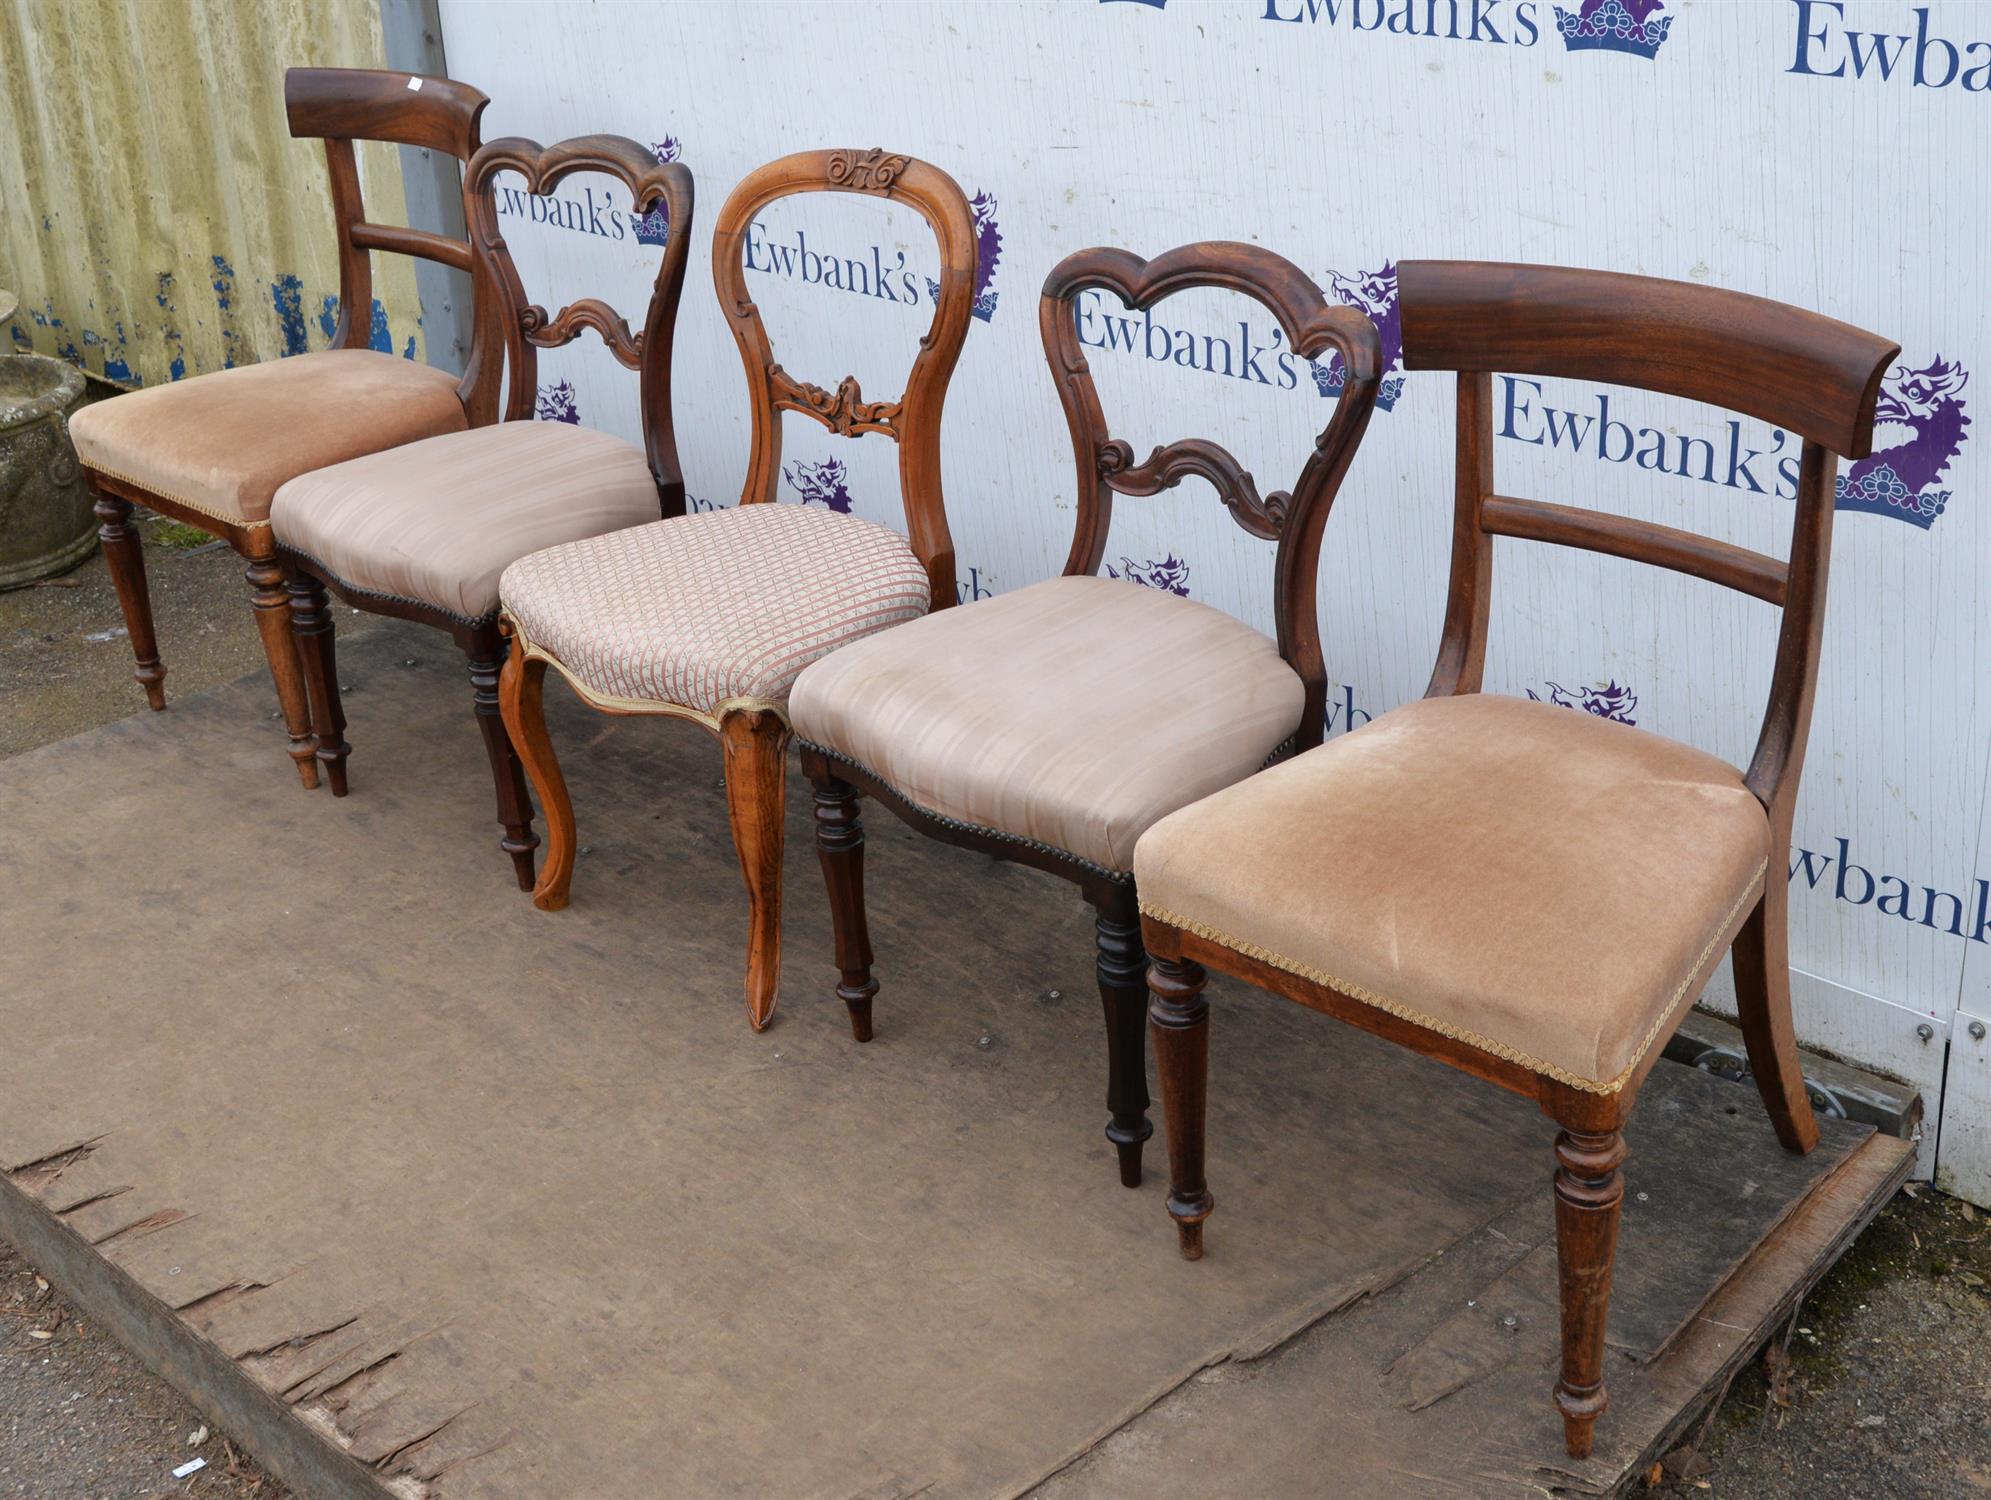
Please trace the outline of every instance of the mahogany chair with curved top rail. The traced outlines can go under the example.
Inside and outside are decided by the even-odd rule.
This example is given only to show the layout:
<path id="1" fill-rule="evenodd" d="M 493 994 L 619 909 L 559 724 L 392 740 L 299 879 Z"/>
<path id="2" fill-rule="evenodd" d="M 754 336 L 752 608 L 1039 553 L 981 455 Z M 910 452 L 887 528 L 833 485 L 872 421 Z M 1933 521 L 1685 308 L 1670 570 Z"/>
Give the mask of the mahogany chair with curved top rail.
<path id="1" fill-rule="evenodd" d="M 1198 1258 L 1212 1200 L 1205 1181 L 1206 969 L 1233 975 L 1534 1099 L 1556 1124 L 1554 1191 L 1560 1264 L 1562 1351 L 1555 1396 L 1571 1456 L 1586 1457 L 1605 1401 L 1604 1338 L 1626 1156 L 1622 1128 L 1663 1044 L 1729 950 L 1750 1064 L 1780 1143 L 1806 1153 L 1818 1136 L 1796 1054 L 1788 991 L 1786 858 L 1815 690 L 1838 459 L 1870 451 L 1877 387 L 1898 348 L 1846 324 L 1744 294 L 1598 271 L 1462 262 L 1403 262 L 1398 269 L 1406 367 L 1457 371 L 1457 462 L 1450 584 L 1436 666 L 1425 697 L 1156 824 L 1135 853 L 1172 1178 L 1169 1206 L 1185 1257 Z M 1546 704 L 1481 693 L 1495 535 L 1574 546 L 1691 574 L 1782 608 L 1768 708 L 1748 771 L 1647 731 Z M 1634 387 L 1729 407 L 1803 436 L 1789 561 L 1668 527 L 1494 492 L 1491 376 L 1496 370 Z M 1330 855 L 1318 835 L 1329 819 L 1338 831 Z"/>
<path id="2" fill-rule="evenodd" d="M 364 216 L 354 141 L 380 141 L 425 147 L 467 161 L 477 149 L 486 95 L 454 80 L 375 70 L 294 68 L 284 75 L 287 117 L 292 136 L 324 138 L 339 248 L 341 312 L 329 349 L 216 372 L 132 393 L 79 411 L 69 425 L 99 517 L 99 532 L 137 664 L 135 674 L 154 710 L 165 708 L 165 668 L 159 655 L 140 540 L 129 521 L 134 503 L 216 535 L 245 559 L 255 616 L 288 733 L 289 750 L 305 788 L 319 784 L 308 705 L 269 519 L 273 495 L 286 481 L 312 469 L 491 420 L 497 400 L 498 367 L 459 382 L 442 370 L 370 349 L 373 250 L 394 251 L 470 272 L 473 256 L 468 243 L 426 231 L 369 223 Z"/>
<path id="3" fill-rule="evenodd" d="M 797 672 L 826 651 L 955 602 L 954 555 L 946 518 L 939 461 L 942 403 L 971 318 L 977 247 L 970 203 L 951 177 L 929 163 L 877 150 L 800 152 L 758 168 L 735 189 L 719 213 L 713 248 L 714 279 L 746 370 L 752 413 L 752 449 L 741 504 L 545 550 L 506 569 L 500 590 L 513 643 L 502 686 L 503 714 L 530 774 L 548 829 L 547 856 L 533 899 L 545 911 L 566 905 L 576 849 L 572 806 L 544 721 L 541 689 L 550 664 L 589 705 L 609 713 L 676 717 L 696 722 L 720 738 L 731 829 L 749 893 L 750 921 L 745 1007 L 755 1031 L 769 1024 L 778 1002 L 788 694 Z M 781 196 L 822 191 L 868 194 L 911 205 L 935 232 L 943 265 L 933 315 L 899 401 L 867 401 L 851 375 L 832 392 L 793 378 L 777 362 L 743 275 L 746 234 L 756 215 Z M 844 437 L 879 432 L 896 441 L 908 536 L 851 515 L 776 503 L 783 411 L 798 411 Z"/>
<path id="4" fill-rule="evenodd" d="M 685 500 L 672 423 L 670 354 L 693 214 L 693 181 L 683 164 L 659 164 L 649 150 L 624 137 L 595 134 L 544 147 L 519 137 L 491 141 L 472 155 L 466 176 L 467 215 L 482 289 L 466 383 L 491 380 L 508 365 L 512 376 L 501 422 L 319 469 L 282 486 L 270 513 L 311 702 L 316 752 L 336 796 L 347 794 L 346 743 L 327 587 L 356 609 L 420 621 L 448 632 L 468 656 L 474 709 L 494 780 L 502 839 L 521 889 L 532 889 L 536 837 L 520 765 L 500 715 L 496 690 L 505 648 L 499 630 L 498 579 L 507 563 L 552 544 L 684 513 Z M 601 172 L 618 178 L 631 190 L 637 214 L 664 203 L 670 227 L 640 336 L 598 298 L 580 299 L 551 317 L 528 301 L 499 228 L 494 179 L 506 170 L 520 174 L 533 194 L 547 193 L 573 172 Z M 596 330 L 619 363 L 639 373 L 644 449 L 582 426 L 533 420 L 538 348 L 564 346 L 585 329 Z"/>
<path id="5" fill-rule="evenodd" d="M 1217 242 L 1179 247 L 1150 262 L 1120 249 L 1092 249 L 1066 258 L 1046 279 L 1040 305 L 1041 336 L 1069 424 L 1077 471 L 1077 528 L 1062 576 L 846 647 L 801 674 L 790 705 L 804 768 L 815 784 L 818 848 L 833 912 L 839 987 L 858 1041 L 870 1039 L 876 990 L 863 894 L 860 795 L 869 794 L 928 836 L 1052 872 L 1077 884 L 1097 914 L 1097 972 L 1108 1042 L 1107 1133 L 1125 1185 L 1138 1186 L 1147 1121 L 1144 966 L 1132 856 L 1137 837 L 1159 817 L 1255 772 L 1284 745 L 1315 746 L 1323 733 L 1326 680 L 1319 639 L 1315 581 L 1323 526 L 1375 406 L 1381 358 L 1377 331 L 1361 312 L 1332 305 L 1295 265 L 1259 247 Z M 1078 337 L 1074 302 L 1087 289 L 1110 290 L 1137 311 L 1191 287 L 1226 287 L 1262 302 L 1300 356 L 1341 355 L 1350 375 L 1292 491 L 1263 495 L 1228 450 L 1204 438 L 1172 442 L 1136 465 L 1130 445 L 1110 436 Z M 1150 496 L 1192 475 L 1206 480 L 1247 533 L 1275 542 L 1275 642 L 1229 615 L 1182 597 L 1096 576 L 1105 554 L 1114 494 Z"/>

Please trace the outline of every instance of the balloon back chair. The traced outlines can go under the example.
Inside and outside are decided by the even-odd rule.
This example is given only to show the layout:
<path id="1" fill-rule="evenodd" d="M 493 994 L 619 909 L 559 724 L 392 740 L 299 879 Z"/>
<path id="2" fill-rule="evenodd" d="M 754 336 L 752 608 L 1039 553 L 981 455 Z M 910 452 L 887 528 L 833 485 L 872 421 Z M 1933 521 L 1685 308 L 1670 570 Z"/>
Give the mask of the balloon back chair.
<path id="1" fill-rule="evenodd" d="M 1399 277 L 1405 365 L 1457 372 L 1456 479 L 1450 582 L 1435 670 L 1424 698 L 1155 824 L 1136 853 L 1172 1182 L 1169 1204 L 1185 1257 L 1199 1258 L 1212 1201 L 1205 1179 L 1206 969 L 1216 968 L 1533 1099 L 1557 1125 L 1553 1185 L 1560 1263 L 1562 1350 L 1554 1396 L 1571 1456 L 1585 1457 L 1604 1406 L 1604 1336 L 1626 1156 L 1622 1127 L 1664 1043 L 1728 951 L 1752 1071 L 1780 1143 L 1803 1154 L 1818 1138 L 1795 1050 L 1786 945 L 1788 845 L 1817 677 L 1838 458 L 1869 453 L 1878 383 L 1899 349 L 1884 339 L 1817 315 L 1735 292 L 1588 270 L 1454 262 L 1402 262 Z M 1647 731 L 1555 705 L 1482 693 L 1494 536 L 1582 548 L 1690 574 L 1782 608 L 1766 714 L 1747 770 Z M 1632 387 L 1722 406 L 1803 436 L 1789 561 L 1665 526 L 1495 492 L 1492 374 L 1499 371 Z"/>
<path id="2" fill-rule="evenodd" d="M 755 1031 L 768 1025 L 778 1004 L 788 693 L 802 667 L 840 645 L 954 603 L 954 560 L 941 485 L 940 435 L 943 400 L 972 315 L 977 250 L 971 206 L 952 177 L 928 163 L 877 151 L 804 151 L 758 168 L 736 188 L 720 211 L 713 244 L 714 282 L 744 362 L 752 413 L 752 446 L 741 504 L 542 551 L 506 570 L 501 589 L 512 645 L 502 690 L 504 712 L 546 818 L 549 844 L 534 903 L 548 911 L 567 905 L 576 839 L 572 804 L 544 722 L 541 689 L 550 664 L 590 706 L 608 713 L 675 717 L 697 723 L 720 739 L 731 831 L 748 889 L 750 914 L 745 1008 Z M 932 317 L 899 400 L 867 401 L 850 375 L 832 392 L 792 377 L 775 361 L 761 316 L 745 285 L 746 238 L 756 215 L 779 197 L 825 191 L 871 195 L 910 205 L 937 237 L 942 268 Z M 848 514 L 776 502 L 784 411 L 795 411 L 846 437 L 878 432 L 896 441 L 908 536 Z"/>
<path id="3" fill-rule="evenodd" d="M 285 482 L 309 470 L 489 421 L 496 411 L 498 367 L 458 381 L 447 372 L 368 348 L 373 300 L 371 251 L 399 252 L 470 272 L 473 253 L 466 242 L 420 230 L 373 224 L 364 215 L 354 141 L 366 140 L 424 147 L 467 161 L 477 149 L 486 95 L 460 82 L 387 71 L 295 68 L 285 74 L 287 118 L 292 136 L 324 138 L 339 251 L 341 311 L 329 349 L 216 372 L 132 393 L 79 411 L 69 425 L 100 524 L 100 537 L 136 660 L 136 676 L 152 709 L 164 709 L 166 669 L 159 655 L 140 538 L 130 522 L 134 503 L 216 535 L 243 557 L 256 620 L 299 776 L 306 789 L 318 785 L 306 690 L 288 620 L 285 590 L 269 518 L 274 494 Z"/>
<path id="4" fill-rule="evenodd" d="M 495 786 L 502 849 L 511 859 L 520 889 L 532 889 L 535 836 L 521 770 L 500 718 L 497 689 L 504 650 L 498 627 L 498 578 L 507 564 L 544 546 L 684 512 L 684 494 L 671 419 L 670 354 L 693 216 L 691 173 L 624 137 L 594 134 L 545 147 L 517 137 L 492 141 L 471 157 L 466 184 L 468 213 L 482 291 L 467 381 L 491 380 L 507 363 L 512 374 L 502 422 L 316 470 L 281 487 L 271 513 L 312 707 L 315 752 L 336 795 L 346 795 L 348 754 L 327 588 L 358 610 L 420 621 L 448 632 L 467 655 L 474 710 Z M 640 336 L 598 298 L 579 299 L 553 316 L 528 302 L 499 227 L 495 179 L 507 170 L 521 175 L 529 192 L 545 195 L 576 171 L 605 172 L 629 187 L 637 215 L 662 203 L 670 227 Z M 565 346 L 585 328 L 597 332 L 618 362 L 640 374 L 643 449 L 583 426 L 534 419 L 537 348 Z"/>
<path id="5" fill-rule="evenodd" d="M 1376 329 L 1361 312 L 1332 305 L 1295 265 L 1257 246 L 1205 242 L 1176 249 L 1150 262 L 1116 248 L 1080 251 L 1051 270 L 1040 301 L 1041 337 L 1069 424 L 1077 471 L 1077 529 L 1062 576 L 917 622 L 835 653 L 801 674 L 791 704 L 804 769 L 814 782 L 820 859 L 832 904 L 839 986 L 857 1041 L 870 1039 L 875 992 L 862 884 L 861 794 L 869 794 L 928 836 L 1048 871 L 1076 883 L 1097 914 L 1096 970 L 1107 1030 L 1109 1138 L 1125 1185 L 1138 1186 L 1149 1124 L 1143 1028 L 1145 967 L 1132 862 L 1137 837 L 1158 818 L 1256 771 L 1284 746 L 1320 743 L 1326 698 L 1315 589 L 1323 526 L 1373 410 L 1381 359 Z M 1193 287 L 1230 288 L 1264 304 L 1298 356 L 1342 356 L 1349 378 L 1292 491 L 1263 494 L 1226 448 L 1204 438 L 1171 442 L 1137 464 L 1128 443 L 1110 436 L 1079 340 L 1074 306 L 1081 293 L 1100 288 L 1140 311 Z M 1246 533 L 1275 542 L 1274 640 L 1222 612 L 1172 593 L 1096 576 L 1105 554 L 1114 494 L 1150 496 L 1191 476 L 1206 480 Z"/>

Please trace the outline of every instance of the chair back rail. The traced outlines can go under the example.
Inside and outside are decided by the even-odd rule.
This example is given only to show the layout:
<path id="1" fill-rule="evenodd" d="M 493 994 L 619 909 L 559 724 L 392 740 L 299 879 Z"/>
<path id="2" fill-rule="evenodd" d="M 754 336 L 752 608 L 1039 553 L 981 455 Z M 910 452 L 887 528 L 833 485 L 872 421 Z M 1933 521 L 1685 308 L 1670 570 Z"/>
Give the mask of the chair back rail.
<path id="1" fill-rule="evenodd" d="M 909 542 L 928 574 L 932 609 L 955 603 L 955 561 L 945 506 L 940 460 L 941 417 L 946 391 L 970 324 L 979 246 L 969 200 L 949 173 L 916 158 L 875 149 L 803 151 L 768 163 L 745 177 L 720 209 L 712 245 L 716 291 L 744 363 L 752 415 L 752 447 L 741 503 L 766 503 L 776 500 L 782 445 L 781 412 L 797 411 L 844 437 L 880 432 L 898 443 L 900 484 Z M 791 376 L 776 360 L 759 310 L 745 282 L 746 238 L 752 222 L 767 205 L 781 198 L 810 191 L 864 194 L 909 204 L 925 219 L 937 241 L 941 267 L 932 321 L 913 361 L 903 394 L 896 400 L 866 400 L 853 375 L 843 375 L 833 390 Z"/>
<path id="2" fill-rule="evenodd" d="M 1815 694 L 1838 460 L 1869 454 L 1880 382 L 1900 350 L 1889 340 L 1821 315 L 1732 291 L 1601 271 L 1495 263 L 1406 261 L 1398 267 L 1405 367 L 1458 372 L 1455 501 L 1450 582 L 1441 641 L 1427 697 L 1480 690 L 1488 632 L 1493 535 L 1578 547 L 1689 574 L 1779 606 L 1782 614 L 1768 705 L 1745 778 L 1781 837 L 1788 837 Z M 1494 493 L 1491 377 L 1496 371 L 1577 379 L 1644 389 L 1716 405 L 1790 430 L 1802 438 L 1792 542 L 1787 560 L 1668 526 Z"/>
<path id="3" fill-rule="evenodd" d="M 353 143 L 362 139 L 438 150 L 466 163 L 479 147 L 480 118 L 489 100 L 480 90 L 453 80 L 385 70 L 316 68 L 290 68 L 285 75 L 286 116 L 292 137 L 325 140 L 339 248 L 341 313 L 330 344 L 335 349 L 365 346 L 370 335 L 373 294 L 370 252 L 379 250 L 419 257 L 475 274 L 469 244 L 424 230 L 367 222 Z M 466 393 L 465 404 L 475 422 L 479 411 Z M 485 406 L 495 408 L 496 374 Z"/>
<path id="4" fill-rule="evenodd" d="M 684 514 L 685 494 L 674 430 L 671 391 L 672 346 L 694 214 L 694 184 L 689 170 L 680 163 L 661 163 L 637 141 L 614 135 L 589 135 L 545 146 L 524 138 L 507 137 L 484 144 L 472 157 L 466 173 L 467 217 L 479 274 L 493 294 L 480 300 L 469 363 L 461 391 L 494 387 L 500 371 L 508 367 L 512 375 L 502 418 L 507 421 L 531 418 L 537 391 L 537 350 L 561 347 L 591 328 L 621 365 L 638 372 L 645 453 L 665 516 Z M 670 227 L 640 335 L 632 332 L 625 318 L 600 298 L 579 298 L 549 317 L 543 306 L 530 302 L 499 228 L 495 178 L 506 171 L 519 173 L 531 194 L 546 194 L 572 173 L 587 171 L 612 175 L 631 190 L 634 213 L 643 214 L 663 202 Z"/>
<path id="5" fill-rule="evenodd" d="M 1279 651 L 1305 683 L 1307 707 L 1298 742 L 1303 750 L 1319 743 L 1324 730 L 1326 673 L 1320 645 L 1316 588 L 1321 537 L 1328 513 L 1372 414 L 1381 376 L 1381 343 L 1372 322 L 1357 309 L 1329 304 L 1318 286 L 1294 264 L 1261 247 L 1231 242 L 1203 242 L 1180 247 L 1149 261 L 1122 249 L 1098 248 L 1077 252 L 1055 266 L 1043 286 L 1039 329 L 1070 427 L 1077 473 L 1077 525 L 1063 573 L 1068 576 L 1096 575 L 1105 555 L 1114 495 L 1149 496 L 1192 476 L 1206 480 L 1239 525 L 1252 535 L 1276 542 L 1274 608 Z M 1292 490 L 1261 494 L 1251 474 L 1219 442 L 1193 437 L 1158 446 L 1139 464 L 1128 442 L 1111 437 L 1078 335 L 1076 301 L 1086 289 L 1108 290 L 1137 312 L 1193 287 L 1213 287 L 1247 294 L 1271 311 L 1294 352 L 1310 359 L 1338 353 L 1349 372 L 1329 426 L 1320 434 Z"/>

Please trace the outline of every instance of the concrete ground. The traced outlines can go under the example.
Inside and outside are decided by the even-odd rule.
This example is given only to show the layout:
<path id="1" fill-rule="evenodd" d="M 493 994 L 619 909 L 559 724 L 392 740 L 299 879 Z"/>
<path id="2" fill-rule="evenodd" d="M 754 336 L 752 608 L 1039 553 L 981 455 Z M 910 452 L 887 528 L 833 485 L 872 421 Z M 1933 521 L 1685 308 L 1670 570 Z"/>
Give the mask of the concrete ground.
<path id="1" fill-rule="evenodd" d="M 1788 1346 L 1739 1379 L 1693 1449 L 1677 1452 L 1656 1484 L 1660 1492 L 1729 1495 L 1750 1500 L 1824 1500 L 1840 1496 L 1978 1496 L 1991 1487 L 1991 1219 L 1924 1189 L 1898 1198 L 1818 1288 L 1789 1332 Z M 0 1497 L 97 1500 L 188 1494 L 279 1500 L 285 1493 L 170 1390 L 72 1311 L 10 1250 L 0 1245 Z M 62 581 L 0 595 L 0 756 L 12 755 L 141 709 L 116 603 L 101 558 L 93 558 Z M 187 694 L 262 666 L 238 559 L 167 523 L 147 522 L 148 564 L 170 696 Z M 375 628 L 375 619 L 340 611 L 342 634 Z M 196 1474 L 176 1481 L 170 1471 L 197 1457 L 208 1461 Z"/>

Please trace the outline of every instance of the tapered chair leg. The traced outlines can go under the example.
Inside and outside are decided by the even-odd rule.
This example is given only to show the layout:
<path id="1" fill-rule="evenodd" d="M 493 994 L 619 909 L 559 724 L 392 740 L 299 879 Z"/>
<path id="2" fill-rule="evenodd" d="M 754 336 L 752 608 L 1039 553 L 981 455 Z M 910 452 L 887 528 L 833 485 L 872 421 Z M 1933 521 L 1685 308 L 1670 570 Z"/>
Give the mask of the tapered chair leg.
<path id="1" fill-rule="evenodd" d="M 528 778 L 546 828 L 545 852 L 533 894 L 534 906 L 547 911 L 563 909 L 568 902 L 576 851 L 576 831 L 572 802 L 545 724 L 542 696 L 547 663 L 541 658 L 527 657 L 515 638 L 499 680 L 499 702 L 501 717 L 512 747 Z"/>
<path id="2" fill-rule="evenodd" d="M 1804 1155 L 1817 1144 L 1819 1131 L 1806 1088 L 1795 1041 L 1789 986 L 1787 888 L 1775 875 L 1779 865 L 1773 860 L 1763 897 L 1738 933 L 1730 952 L 1740 1022 L 1752 1073 L 1778 1138 L 1786 1149 Z"/>
<path id="3" fill-rule="evenodd" d="M 136 665 L 134 676 L 144 690 L 150 707 L 156 711 L 166 708 L 163 684 L 166 673 L 157 649 L 141 540 L 130 523 L 132 504 L 118 496 L 94 491 L 94 511 L 99 520 L 99 538 L 116 591 Z"/>
<path id="4" fill-rule="evenodd" d="M 860 792 L 848 783 L 830 776 L 814 780 L 816 844 L 831 909 L 836 960 L 839 972 L 837 994 L 847 1007 L 853 1036 L 859 1043 L 872 1040 L 872 1003 L 879 987 L 871 973 L 873 957 L 869 941 L 863 886 L 863 831 L 860 812 Z"/>
<path id="5" fill-rule="evenodd" d="M 1148 960 L 1142 941 L 1137 908 L 1130 889 L 1122 910 L 1100 912 L 1097 919 L 1097 973 L 1108 1042 L 1107 1137 L 1116 1149 L 1122 1185 L 1132 1188 L 1141 1186 L 1143 1146 L 1154 1130 L 1146 1112 L 1148 1105 L 1145 1035 Z"/>
<path id="6" fill-rule="evenodd" d="M 1178 1228 L 1180 1250 L 1185 1259 L 1199 1260 L 1203 1253 L 1203 1224 L 1215 1206 L 1205 1179 L 1205 1125 L 1208 1045 L 1208 1004 L 1203 995 L 1207 977 L 1202 967 L 1192 961 L 1152 958 L 1149 966 L 1150 1022 L 1166 1127 L 1171 1183 L 1167 1207 Z"/>
<path id="7" fill-rule="evenodd" d="M 335 798 L 345 796 L 348 790 L 346 762 L 350 748 L 342 735 L 345 725 L 336 667 L 334 626 L 323 584 L 313 576 L 293 567 L 285 569 L 285 583 L 298 659 L 308 693 L 314 736 L 314 756 Z"/>
<path id="8" fill-rule="evenodd" d="M 280 562 L 273 556 L 249 557 L 244 575 L 251 588 L 255 618 L 289 738 L 289 751 L 305 789 L 318 787 L 320 778 L 311 723 L 309 701 Z"/>
<path id="9" fill-rule="evenodd" d="M 783 716 L 771 709 L 735 709 L 723 714 L 720 725 L 729 818 L 750 901 L 749 952 L 746 979 L 746 1004 L 751 1026 L 758 1032 L 770 1023 L 778 1002 L 781 955 L 781 883 L 783 863 L 786 749 L 791 732 Z"/>
<path id="10" fill-rule="evenodd" d="M 507 733 L 499 705 L 498 684 L 505 647 L 494 623 L 474 636 L 468 645 L 469 671 L 477 720 L 487 751 L 495 793 L 498 819 L 504 830 L 499 846 L 511 858 L 519 890 L 534 890 L 534 853 L 540 841 L 532 828 L 532 806 L 525 784 L 524 769 Z"/>
<path id="11" fill-rule="evenodd" d="M 1554 1187 L 1558 1250 L 1562 1347 L 1554 1400 L 1564 1420 L 1567 1452 L 1574 1458 L 1587 1458 L 1591 1452 L 1595 1422 L 1609 1405 L 1604 1379 L 1605 1342 L 1610 1291 L 1624 1188 L 1620 1169 L 1627 1155 L 1621 1133 L 1564 1130 L 1556 1137 Z"/>

